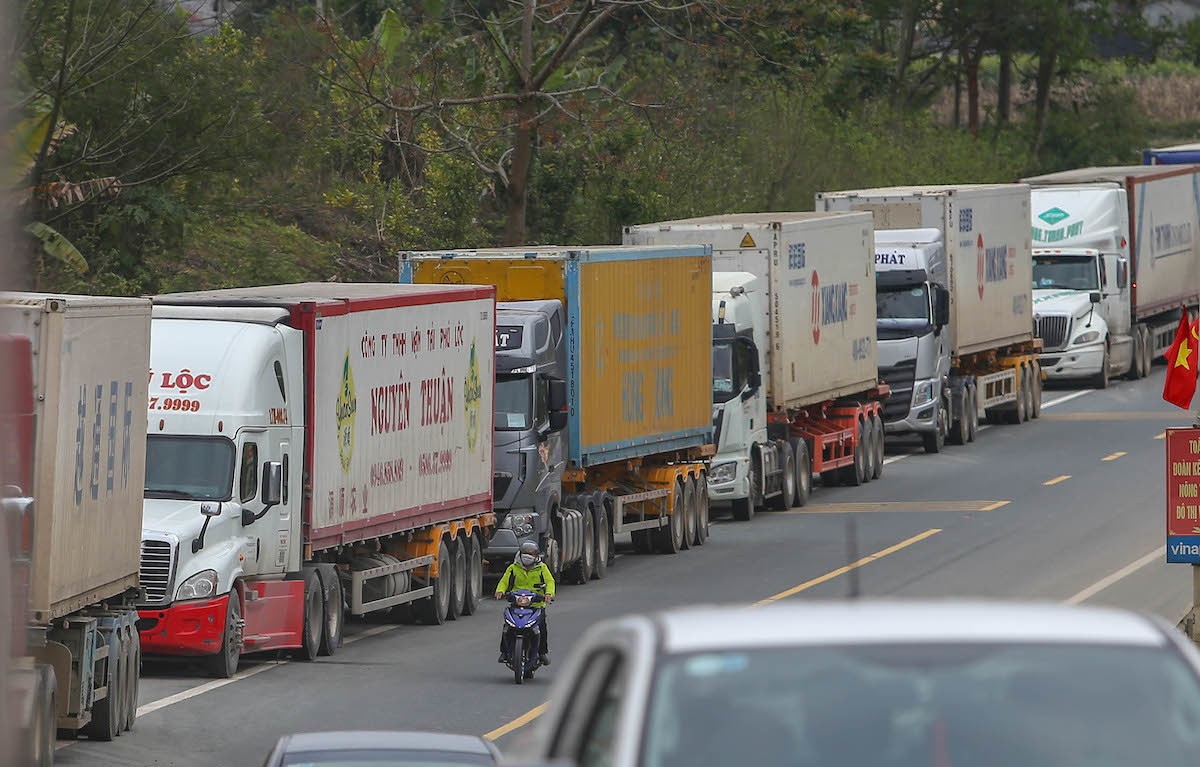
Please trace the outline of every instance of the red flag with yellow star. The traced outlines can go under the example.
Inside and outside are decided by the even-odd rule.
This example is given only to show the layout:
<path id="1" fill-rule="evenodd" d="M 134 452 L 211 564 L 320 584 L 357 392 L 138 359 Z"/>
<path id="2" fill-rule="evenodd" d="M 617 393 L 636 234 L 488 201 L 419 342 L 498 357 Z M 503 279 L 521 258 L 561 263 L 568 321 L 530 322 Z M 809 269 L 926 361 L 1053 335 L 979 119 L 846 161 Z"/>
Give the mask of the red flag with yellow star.
<path id="1" fill-rule="evenodd" d="M 1200 330 L 1197 323 L 1188 323 L 1187 313 L 1183 312 L 1174 341 L 1165 355 L 1168 367 L 1164 384 L 1163 399 L 1185 410 L 1190 408 L 1197 384 L 1197 347 L 1200 343 Z"/>

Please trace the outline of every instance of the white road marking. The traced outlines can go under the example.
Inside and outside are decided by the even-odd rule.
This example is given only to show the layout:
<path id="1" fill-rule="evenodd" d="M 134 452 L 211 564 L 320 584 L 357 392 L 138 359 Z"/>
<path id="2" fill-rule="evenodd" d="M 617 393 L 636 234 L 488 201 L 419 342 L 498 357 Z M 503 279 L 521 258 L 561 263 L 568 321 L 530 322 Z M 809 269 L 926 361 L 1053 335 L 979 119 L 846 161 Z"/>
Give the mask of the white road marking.
<path id="1" fill-rule="evenodd" d="M 1086 600 L 1139 570 L 1154 561 L 1165 557 L 1165 546 L 1157 548 L 1146 555 L 1100 580 L 1065 600 L 1065 604 L 1078 604 Z"/>
<path id="2" fill-rule="evenodd" d="M 352 643 L 362 639 L 392 631 L 400 627 L 399 625 L 378 625 L 358 633 L 352 636 L 343 637 L 343 645 Z"/>
<path id="3" fill-rule="evenodd" d="M 1092 393 L 1096 390 L 1088 389 L 1075 392 L 1059 397 L 1048 402 L 1043 402 L 1041 406 L 1043 408 L 1049 408 Z"/>

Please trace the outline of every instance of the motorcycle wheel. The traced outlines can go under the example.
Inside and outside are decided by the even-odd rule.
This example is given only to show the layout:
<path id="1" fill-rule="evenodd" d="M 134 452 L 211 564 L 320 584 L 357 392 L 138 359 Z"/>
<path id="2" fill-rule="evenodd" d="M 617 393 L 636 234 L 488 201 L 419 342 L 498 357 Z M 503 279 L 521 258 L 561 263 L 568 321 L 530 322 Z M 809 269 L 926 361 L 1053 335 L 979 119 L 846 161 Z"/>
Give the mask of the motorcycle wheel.
<path id="1" fill-rule="evenodd" d="M 525 660 L 524 653 L 524 639 L 521 635 L 514 636 L 511 658 L 511 663 L 514 674 L 514 680 L 517 685 L 523 685 Z"/>

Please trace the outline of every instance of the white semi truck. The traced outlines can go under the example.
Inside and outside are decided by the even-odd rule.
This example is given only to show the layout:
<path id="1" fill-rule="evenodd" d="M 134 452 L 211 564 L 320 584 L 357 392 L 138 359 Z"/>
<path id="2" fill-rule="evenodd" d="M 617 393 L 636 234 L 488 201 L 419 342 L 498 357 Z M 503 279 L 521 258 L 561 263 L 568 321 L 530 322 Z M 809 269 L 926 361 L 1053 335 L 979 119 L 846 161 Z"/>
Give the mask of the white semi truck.
<path id="1" fill-rule="evenodd" d="M 762 505 L 781 510 L 807 503 L 814 473 L 826 484 L 859 484 L 881 476 L 884 448 L 880 401 L 886 392 L 877 385 L 874 304 L 874 257 L 870 215 L 859 214 L 770 213 L 717 216 L 626 227 L 624 237 L 626 245 L 709 245 L 713 250 L 712 344 L 713 378 L 712 405 L 717 447 L 708 478 L 710 500 L 731 505 L 735 519 L 749 520 Z"/>
<path id="2" fill-rule="evenodd" d="M 1020 184 L 882 188 L 817 194 L 816 207 L 828 211 L 868 211 L 874 213 L 879 359 L 879 376 L 891 388 L 884 414 L 888 433 L 919 433 L 927 453 L 941 452 L 947 440 L 960 445 L 974 440 L 980 416 L 1021 422 L 1040 414 L 1041 382 L 1031 310 L 1031 241 L 1024 224 L 1029 215 L 1029 187 Z"/>
<path id="3" fill-rule="evenodd" d="M 492 454 L 494 290 L 490 287 L 314 283 L 156 296 L 150 365 L 148 458 L 141 572 L 146 595 L 138 621 L 145 653 L 203 658 L 214 676 L 231 677 L 243 652 L 289 649 L 305 661 L 338 650 L 345 616 L 391 609 L 434 625 L 474 612 L 482 596 L 481 547 L 492 531 Z"/>
<path id="4" fill-rule="evenodd" d="M 1196 311 L 1200 296 L 1200 165 L 1166 167 L 1148 166 L 1089 168 L 1024 179 L 1033 187 L 1031 213 L 1034 267 L 1034 312 L 1044 351 L 1039 360 L 1049 379 L 1087 379 L 1096 388 L 1107 388 L 1111 376 L 1145 377 L 1155 359 L 1170 346 L 1182 310 Z"/>
<path id="5" fill-rule="evenodd" d="M 136 713 L 141 649 L 136 628 L 139 562 L 138 543 L 142 512 L 151 305 L 149 300 L 10 293 L 0 295 L 0 365 L 4 380 L 1 406 L 6 441 L 2 471 L 5 518 L 16 566 L 18 603 L 24 602 L 23 657 L 14 698 L 28 751 L 21 762 L 40 766 L 52 764 L 57 732 L 108 741 L 132 728 Z"/>

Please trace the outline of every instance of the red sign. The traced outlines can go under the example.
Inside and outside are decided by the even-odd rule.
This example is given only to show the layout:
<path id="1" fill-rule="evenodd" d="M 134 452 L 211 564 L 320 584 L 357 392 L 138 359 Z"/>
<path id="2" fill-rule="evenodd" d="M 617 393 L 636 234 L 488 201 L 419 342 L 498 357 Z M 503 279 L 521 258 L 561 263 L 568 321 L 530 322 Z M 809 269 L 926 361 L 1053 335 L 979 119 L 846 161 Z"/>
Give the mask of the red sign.
<path id="1" fill-rule="evenodd" d="M 1166 447 L 1167 457 L 1166 474 L 1167 536 L 1200 536 L 1200 428 L 1173 428 L 1166 431 Z"/>

